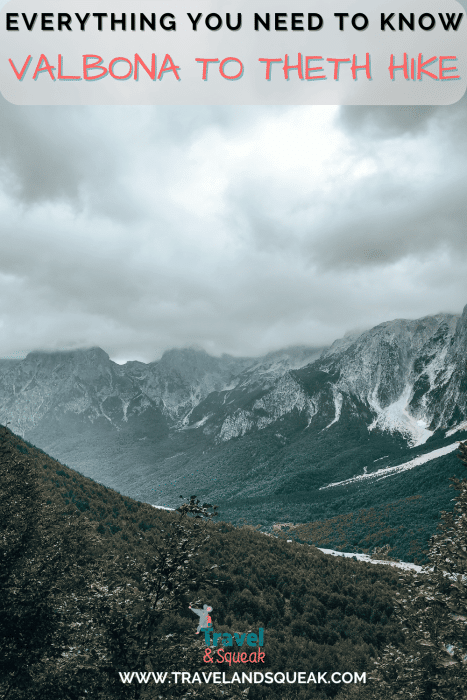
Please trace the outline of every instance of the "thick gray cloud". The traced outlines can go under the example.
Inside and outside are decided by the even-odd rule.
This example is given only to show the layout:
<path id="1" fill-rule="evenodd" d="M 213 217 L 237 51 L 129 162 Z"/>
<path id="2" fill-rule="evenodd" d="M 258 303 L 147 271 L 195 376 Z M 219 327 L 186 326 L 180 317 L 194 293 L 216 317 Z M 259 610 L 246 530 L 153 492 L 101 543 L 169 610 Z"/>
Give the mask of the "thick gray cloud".
<path id="1" fill-rule="evenodd" d="M 86 130 L 86 110 L 66 107 L 60 108 L 18 108 L 2 99 L 0 113 L 0 154 L 2 161 L 2 184 L 6 191 L 22 202 L 29 203 L 62 199 L 71 199 L 76 201 L 79 197 L 80 186 L 89 173 L 95 177 L 112 167 L 112 151 L 102 152 L 95 134 Z M 105 163 L 105 169 L 101 166 Z"/>
<path id="2" fill-rule="evenodd" d="M 0 207 L 2 246 L 0 269 L 0 357 L 37 348 L 52 349 L 98 344 L 118 359 L 152 359 L 169 347 L 197 344 L 212 353 L 259 354 L 288 344 L 328 344 L 352 327 L 365 327 L 396 317 L 415 317 L 440 311 L 459 311 L 467 301 L 466 223 L 467 179 L 464 100 L 453 106 L 436 108 L 180 107 L 19 108 L 0 101 Z"/>

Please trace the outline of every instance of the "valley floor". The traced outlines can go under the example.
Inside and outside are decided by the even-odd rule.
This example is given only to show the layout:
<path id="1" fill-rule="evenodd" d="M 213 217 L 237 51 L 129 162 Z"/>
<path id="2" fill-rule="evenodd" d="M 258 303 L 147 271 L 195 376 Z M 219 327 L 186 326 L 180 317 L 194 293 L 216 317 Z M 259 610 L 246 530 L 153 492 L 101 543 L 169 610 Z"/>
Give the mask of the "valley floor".
<path id="1" fill-rule="evenodd" d="M 378 564 L 389 565 L 406 570 L 413 570 L 417 572 L 421 572 L 422 567 L 412 563 L 400 561 L 389 561 L 372 559 L 369 555 L 358 553 L 343 552 L 330 549 L 318 548 L 319 550 L 325 554 L 336 556 L 341 556 L 350 558 L 354 558 L 360 561 L 363 561 L 374 564 Z"/>

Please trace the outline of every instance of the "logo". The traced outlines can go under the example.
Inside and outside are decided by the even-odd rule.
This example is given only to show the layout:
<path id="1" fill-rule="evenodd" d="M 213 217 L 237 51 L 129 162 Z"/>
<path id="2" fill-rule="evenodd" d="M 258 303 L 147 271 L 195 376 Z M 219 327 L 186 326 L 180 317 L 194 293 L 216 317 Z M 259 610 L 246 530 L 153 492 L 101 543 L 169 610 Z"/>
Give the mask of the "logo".
<path id="1" fill-rule="evenodd" d="M 199 616 L 199 624 L 196 631 L 198 635 L 200 631 L 204 633 L 206 649 L 203 659 L 206 663 L 214 663 L 214 658 L 212 655 L 214 649 L 211 648 L 211 631 L 212 633 L 212 648 L 220 646 L 216 650 L 217 658 L 216 663 L 228 662 L 229 666 L 233 663 L 264 663 L 265 654 L 260 650 L 264 643 L 264 628 L 259 628 L 258 635 L 252 632 L 240 634 L 235 632 L 233 635 L 229 632 L 217 633 L 213 632 L 213 625 L 211 617 L 209 613 L 214 609 L 205 603 L 201 609 L 189 607 L 192 612 Z M 234 647 L 234 641 L 237 647 L 243 647 L 244 643 L 249 647 L 255 647 L 257 651 L 250 653 L 244 651 L 236 653 L 226 652 L 224 647 Z"/>
<path id="2" fill-rule="evenodd" d="M 209 637 L 209 633 L 213 628 L 211 617 L 209 614 L 213 609 L 210 605 L 204 604 L 202 609 L 192 608 L 190 604 L 189 608 L 194 613 L 199 616 L 199 624 L 197 628 L 196 633 L 197 635 L 202 630 L 205 634 L 205 639 Z"/>

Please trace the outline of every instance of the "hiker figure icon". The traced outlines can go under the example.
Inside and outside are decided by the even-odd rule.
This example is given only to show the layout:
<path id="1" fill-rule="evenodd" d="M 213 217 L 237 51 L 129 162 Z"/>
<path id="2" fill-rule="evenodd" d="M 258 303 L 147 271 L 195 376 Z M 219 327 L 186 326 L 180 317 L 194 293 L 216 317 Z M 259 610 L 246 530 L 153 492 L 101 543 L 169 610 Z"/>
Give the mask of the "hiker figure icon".
<path id="1" fill-rule="evenodd" d="M 200 617 L 199 622 L 196 632 L 197 635 L 201 631 L 209 631 L 213 629 L 213 626 L 210 614 L 209 613 L 214 609 L 210 606 L 204 604 L 202 609 L 192 608 L 190 604 L 189 609 Z"/>

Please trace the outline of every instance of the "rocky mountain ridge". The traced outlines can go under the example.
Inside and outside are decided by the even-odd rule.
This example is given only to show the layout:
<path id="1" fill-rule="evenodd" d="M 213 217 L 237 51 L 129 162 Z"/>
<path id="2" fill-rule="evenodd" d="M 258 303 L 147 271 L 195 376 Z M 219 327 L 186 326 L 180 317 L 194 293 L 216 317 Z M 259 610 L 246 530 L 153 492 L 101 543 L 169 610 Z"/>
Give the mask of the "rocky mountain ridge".
<path id="1" fill-rule="evenodd" d="M 0 362 L 0 420 L 7 422 L 16 433 L 28 437 L 45 422 L 62 423 L 101 424 L 105 421 L 117 431 L 136 421 L 144 414 L 151 414 L 151 418 L 168 429 L 186 423 L 193 409 L 209 395 L 243 385 L 268 387 L 289 368 L 299 367 L 320 356 L 322 348 L 292 348 L 269 354 L 262 358 L 235 358 L 227 355 L 212 357 L 202 350 L 188 349 L 166 351 L 160 360 L 147 364 L 135 361 L 120 365 L 113 362 L 104 350 L 96 347 L 65 352 L 30 352 L 24 360 Z"/>
<path id="2" fill-rule="evenodd" d="M 249 395 L 234 399 L 241 383 L 234 389 L 219 396 L 217 408 L 213 409 L 213 397 L 209 397 L 209 410 L 203 413 L 203 402 L 195 409 L 198 424 L 204 421 L 206 431 L 210 430 L 210 420 L 215 421 L 229 409 L 221 425 L 217 425 L 218 439 L 224 440 L 241 436 L 253 429 L 261 429 L 295 411 L 304 414 L 308 428 L 314 420 L 320 424 L 320 418 L 328 416 L 330 420 L 322 429 L 327 429 L 339 422 L 343 412 L 359 415 L 370 431 L 375 429 L 402 434 L 410 446 L 422 445 L 437 430 L 452 427 L 466 419 L 467 407 L 465 357 L 467 353 L 467 306 L 461 316 L 440 314 L 413 321 L 399 320 L 384 323 L 345 341 L 338 341 L 310 365 L 296 370 L 289 369 L 259 396 L 255 396 L 255 386 L 248 385 Z"/>
<path id="3" fill-rule="evenodd" d="M 125 493 L 161 506 L 174 506 L 181 487 L 222 503 L 243 502 L 244 513 L 261 498 L 269 509 L 283 501 L 285 493 L 298 504 L 305 498 L 316 504 L 324 486 L 408 461 L 421 452 L 443 447 L 444 440 L 467 427 L 467 306 L 461 315 L 439 314 L 416 320 L 392 320 L 362 332 L 348 334 L 328 348 L 293 347 L 258 358 L 212 357 L 201 349 L 168 350 L 158 362 L 116 364 L 99 348 L 54 353 L 34 352 L 22 360 L 0 362 L 0 423 L 8 423 L 12 430 L 83 473 Z"/>

